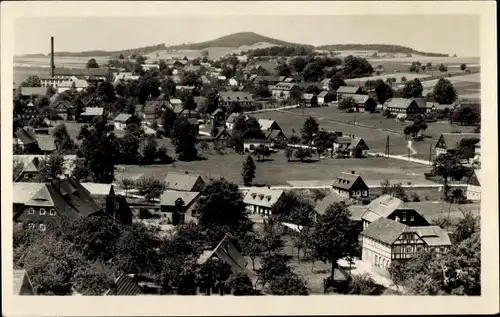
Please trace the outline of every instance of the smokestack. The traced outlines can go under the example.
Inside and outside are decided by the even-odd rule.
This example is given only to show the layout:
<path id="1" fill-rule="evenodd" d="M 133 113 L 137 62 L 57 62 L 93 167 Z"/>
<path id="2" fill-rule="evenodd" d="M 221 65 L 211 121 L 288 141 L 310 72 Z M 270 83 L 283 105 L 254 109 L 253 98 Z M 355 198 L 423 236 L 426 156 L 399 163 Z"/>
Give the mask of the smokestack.
<path id="1" fill-rule="evenodd" d="M 51 77 L 53 77 L 55 76 L 55 72 L 54 55 L 54 37 L 51 37 L 51 69 Z"/>

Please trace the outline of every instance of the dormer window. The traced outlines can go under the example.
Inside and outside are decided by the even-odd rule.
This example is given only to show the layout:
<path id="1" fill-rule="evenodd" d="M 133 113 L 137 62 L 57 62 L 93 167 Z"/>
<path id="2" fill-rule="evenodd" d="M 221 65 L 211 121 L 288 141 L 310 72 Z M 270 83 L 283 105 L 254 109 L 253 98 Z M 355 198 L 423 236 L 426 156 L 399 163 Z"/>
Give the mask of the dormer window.
<path id="1" fill-rule="evenodd" d="M 49 212 L 49 216 L 50 215 L 52 216 L 56 214 L 55 209 L 51 208 Z"/>
<path id="2" fill-rule="evenodd" d="M 261 200 L 265 197 L 264 196 L 263 194 L 260 194 L 259 197 Z"/>
<path id="3" fill-rule="evenodd" d="M 265 197 L 268 199 L 266 200 L 270 201 L 272 197 L 269 195 Z"/>
<path id="4" fill-rule="evenodd" d="M 252 193 L 251 195 L 253 199 L 254 198 L 255 199 L 257 195 L 256 193 Z"/>

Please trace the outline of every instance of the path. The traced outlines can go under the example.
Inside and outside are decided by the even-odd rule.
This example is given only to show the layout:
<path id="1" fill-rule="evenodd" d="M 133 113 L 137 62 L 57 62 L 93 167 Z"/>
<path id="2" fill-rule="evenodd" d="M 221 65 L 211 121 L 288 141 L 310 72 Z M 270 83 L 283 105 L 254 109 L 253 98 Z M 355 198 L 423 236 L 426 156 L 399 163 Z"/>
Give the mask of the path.
<path id="1" fill-rule="evenodd" d="M 416 163 L 428 166 L 432 166 L 432 161 L 418 159 L 410 157 L 409 157 L 406 155 L 387 155 L 383 153 L 379 152 L 368 152 L 369 155 L 374 156 L 383 156 L 388 157 L 394 159 L 402 160 Z"/>

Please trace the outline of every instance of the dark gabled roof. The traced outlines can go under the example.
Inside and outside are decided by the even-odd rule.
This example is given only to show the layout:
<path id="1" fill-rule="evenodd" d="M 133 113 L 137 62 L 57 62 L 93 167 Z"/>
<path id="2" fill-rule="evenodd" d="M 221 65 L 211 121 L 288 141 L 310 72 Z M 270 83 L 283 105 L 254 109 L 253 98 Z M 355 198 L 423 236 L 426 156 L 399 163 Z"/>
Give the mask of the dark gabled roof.
<path id="1" fill-rule="evenodd" d="M 266 135 L 266 140 L 273 140 L 281 136 L 286 138 L 285 134 L 280 130 L 271 130 L 267 136 Z"/>
<path id="2" fill-rule="evenodd" d="M 107 296 L 111 295 L 118 296 L 131 296 L 142 295 L 143 293 L 137 282 L 133 279 L 135 278 L 123 273 L 115 280 L 115 287 L 109 289 L 105 294 Z"/>
<path id="3" fill-rule="evenodd" d="M 182 191 L 192 191 L 198 180 L 201 179 L 203 182 L 203 178 L 197 174 L 186 174 L 173 172 L 169 172 L 165 179 L 166 188 L 168 189 Z"/>
<path id="4" fill-rule="evenodd" d="M 369 224 L 361 234 L 362 235 L 373 239 L 380 242 L 391 245 L 400 237 L 402 233 L 411 231 L 409 227 L 399 222 L 385 218 L 380 218 Z"/>
<path id="5" fill-rule="evenodd" d="M 352 137 L 352 142 L 349 144 L 347 148 L 349 149 L 353 149 L 359 145 L 363 150 L 369 150 L 369 148 L 366 143 L 363 139 L 358 137 L 354 137 L 353 139 Z"/>
<path id="6" fill-rule="evenodd" d="M 426 99 L 424 98 L 407 98 L 409 99 L 403 98 L 392 98 L 386 102 L 387 107 L 393 108 L 406 109 L 411 105 L 414 103 L 420 108 L 426 108 Z"/>
<path id="7" fill-rule="evenodd" d="M 52 105 L 53 108 L 56 109 L 60 107 L 61 106 L 67 109 L 73 109 L 74 107 L 72 103 L 67 100 L 58 100 L 60 101 L 55 101 Z"/>
<path id="8" fill-rule="evenodd" d="M 335 179 L 332 186 L 335 188 L 337 188 L 345 190 L 349 190 L 351 189 L 353 185 L 360 176 L 355 174 L 347 173 L 343 172 Z"/>
<path id="9" fill-rule="evenodd" d="M 45 184 L 24 204 L 28 206 L 36 206 L 53 207 L 57 209 L 62 217 L 68 220 L 73 220 L 89 216 L 102 210 L 102 207 L 97 204 L 91 196 L 90 192 L 85 189 L 76 179 L 70 177 L 65 179 L 58 179 Z M 15 217 L 16 218 L 21 214 L 16 214 Z"/>
<path id="10" fill-rule="evenodd" d="M 224 136 L 231 137 L 231 135 L 225 128 L 218 132 L 218 133 L 215 137 L 216 141 L 217 140 Z"/>
<path id="11" fill-rule="evenodd" d="M 326 211 L 329 206 L 335 203 L 338 203 L 345 202 L 345 198 L 341 196 L 337 193 L 335 192 L 331 192 L 330 194 L 326 196 L 315 206 L 315 210 L 318 214 L 323 215 Z"/>
<path id="12" fill-rule="evenodd" d="M 13 290 L 13 294 L 16 295 L 35 295 L 35 292 L 32 284 L 26 271 L 27 270 L 21 269 L 14 269 Z"/>
<path id="13" fill-rule="evenodd" d="M 362 220 L 363 219 L 367 221 L 372 222 L 376 220 L 381 217 L 386 218 L 396 210 L 403 207 L 403 201 L 395 197 L 388 195 L 383 195 L 370 202 L 362 216 Z"/>
<path id="14" fill-rule="evenodd" d="M 447 150 L 455 150 L 459 147 L 461 140 L 467 139 L 471 139 L 475 138 L 479 140 L 480 138 L 480 133 L 443 133 L 437 143 L 438 145 L 440 142 L 442 138 L 444 142 Z"/>
<path id="15" fill-rule="evenodd" d="M 468 185 L 477 186 L 481 186 L 481 170 L 474 170 L 468 179 L 467 182 Z"/>
<path id="16" fill-rule="evenodd" d="M 13 134 L 24 144 L 29 144 L 36 143 L 37 141 L 36 135 L 27 129 L 20 128 Z"/>
<path id="17" fill-rule="evenodd" d="M 253 99 L 252 94 L 248 92 L 238 91 L 229 91 L 225 92 L 221 92 L 219 93 L 219 97 L 224 101 L 253 101 Z"/>

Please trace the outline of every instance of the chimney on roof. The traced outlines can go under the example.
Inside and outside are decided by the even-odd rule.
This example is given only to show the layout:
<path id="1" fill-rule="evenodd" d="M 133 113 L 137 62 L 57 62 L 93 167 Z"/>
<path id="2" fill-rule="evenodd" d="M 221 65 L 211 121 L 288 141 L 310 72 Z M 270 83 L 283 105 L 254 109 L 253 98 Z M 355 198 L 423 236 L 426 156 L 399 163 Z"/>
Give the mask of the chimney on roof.
<path id="1" fill-rule="evenodd" d="M 268 189 L 270 189 L 270 185 L 268 185 Z"/>
<path id="2" fill-rule="evenodd" d="M 54 37 L 51 37 L 51 69 L 51 77 L 54 77 L 55 73 L 54 55 Z"/>
<path id="3" fill-rule="evenodd" d="M 354 169 L 353 171 L 352 169 L 351 174 L 353 174 L 354 176 L 355 172 Z"/>

